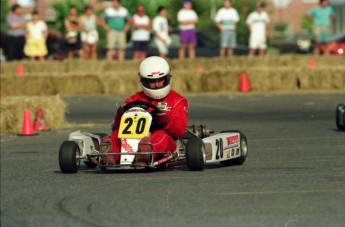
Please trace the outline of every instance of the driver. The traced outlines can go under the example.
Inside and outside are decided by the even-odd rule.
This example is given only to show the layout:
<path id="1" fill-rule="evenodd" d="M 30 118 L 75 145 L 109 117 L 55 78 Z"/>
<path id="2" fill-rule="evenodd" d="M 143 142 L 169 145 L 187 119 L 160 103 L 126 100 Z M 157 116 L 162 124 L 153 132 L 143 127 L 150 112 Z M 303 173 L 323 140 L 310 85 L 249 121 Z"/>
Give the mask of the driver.
<path id="1" fill-rule="evenodd" d="M 142 91 L 136 93 L 125 100 L 125 104 L 134 101 L 144 101 L 152 104 L 158 107 L 162 112 L 153 115 L 153 126 L 150 131 L 150 136 L 141 139 L 138 146 L 138 152 L 174 152 L 176 149 L 176 145 L 175 140 L 179 137 L 183 136 L 187 127 L 188 107 L 188 103 L 187 99 L 171 89 L 171 81 L 170 66 L 164 58 L 154 56 L 146 58 L 142 61 L 139 67 L 139 74 Z M 120 106 L 115 117 L 113 127 L 113 131 L 110 137 L 112 148 L 110 152 L 120 153 L 121 149 L 121 141 L 118 137 L 118 131 L 121 117 L 124 112 L 123 106 Z M 150 162 L 150 157 L 147 155 L 136 155 L 136 163 L 146 163 Z M 114 164 L 119 162 L 120 155 L 108 156 L 108 164 Z M 153 158 L 155 160 L 160 157 L 156 153 Z"/>

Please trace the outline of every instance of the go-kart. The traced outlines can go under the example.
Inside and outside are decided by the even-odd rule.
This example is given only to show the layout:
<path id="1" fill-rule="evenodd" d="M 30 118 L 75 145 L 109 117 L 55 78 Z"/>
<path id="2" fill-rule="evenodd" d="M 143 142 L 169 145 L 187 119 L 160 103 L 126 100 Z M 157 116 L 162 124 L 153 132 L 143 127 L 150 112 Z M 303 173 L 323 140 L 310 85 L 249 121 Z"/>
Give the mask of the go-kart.
<path id="1" fill-rule="evenodd" d="M 336 124 L 338 129 L 341 130 L 345 131 L 345 104 L 339 104 L 336 108 Z"/>
<path id="2" fill-rule="evenodd" d="M 63 173 L 77 173 L 80 167 L 81 161 L 83 161 L 87 168 L 98 168 L 102 170 L 106 170 L 136 168 L 157 168 L 181 165 L 186 165 L 190 170 L 199 171 L 204 170 L 206 164 L 219 162 L 223 165 L 242 165 L 245 161 L 247 157 L 247 140 L 244 134 L 237 130 L 228 130 L 215 134 L 214 131 L 202 125 L 198 126 L 188 126 L 184 135 L 176 140 L 177 147 L 175 151 L 171 152 L 164 151 L 154 152 L 138 152 L 138 145 L 141 138 L 149 136 L 150 128 L 153 125 L 152 116 L 161 111 L 151 103 L 140 101 L 135 101 L 129 103 L 124 106 L 125 111 L 121 118 L 118 137 L 121 141 L 121 153 L 116 153 L 108 152 L 110 144 L 110 142 L 101 142 L 103 137 L 108 135 L 104 133 L 92 133 L 77 131 L 70 133 L 69 140 L 62 143 L 59 152 L 59 164 L 60 168 Z M 135 162 L 138 155 L 147 155 L 150 161 L 146 163 Z M 107 157 L 120 155 L 119 161 L 116 163 L 109 164 Z M 154 154 L 158 154 L 160 158 L 156 159 L 153 158 Z M 148 112 L 149 108 L 154 111 Z"/>

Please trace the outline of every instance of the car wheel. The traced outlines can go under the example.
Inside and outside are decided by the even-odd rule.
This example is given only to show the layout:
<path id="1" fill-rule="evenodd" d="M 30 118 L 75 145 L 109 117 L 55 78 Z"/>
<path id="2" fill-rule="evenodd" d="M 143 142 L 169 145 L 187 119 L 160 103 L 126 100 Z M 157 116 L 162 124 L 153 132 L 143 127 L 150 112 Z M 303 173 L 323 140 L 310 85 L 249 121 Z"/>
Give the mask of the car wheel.
<path id="1" fill-rule="evenodd" d="M 205 147 L 203 141 L 199 138 L 195 138 L 188 140 L 188 141 L 186 145 L 186 157 L 187 165 L 190 170 L 196 171 L 200 171 L 204 170 L 206 159 L 205 151 Z"/>
<path id="2" fill-rule="evenodd" d="M 342 106 L 342 104 L 341 104 L 337 106 L 336 111 L 336 124 L 338 129 L 341 130 L 345 130 L 345 114 L 343 114 L 343 117 L 341 117 L 341 113 L 342 114 L 340 110 L 340 109 Z M 341 120 L 342 119 L 343 121 L 343 125 L 340 124 Z"/>
<path id="3" fill-rule="evenodd" d="M 59 152 L 59 164 L 60 168 L 63 173 L 75 173 L 79 170 L 80 164 L 80 158 L 79 160 L 80 153 L 80 149 L 78 145 L 75 141 L 65 141 L 61 144 Z"/>
<path id="4" fill-rule="evenodd" d="M 223 161 L 220 162 L 221 164 L 226 166 L 233 165 L 241 165 L 246 161 L 248 149 L 247 140 L 244 134 L 241 132 L 237 130 L 230 130 L 226 131 L 221 131 L 224 132 L 229 132 L 240 133 L 240 149 L 241 155 L 239 158 Z"/>

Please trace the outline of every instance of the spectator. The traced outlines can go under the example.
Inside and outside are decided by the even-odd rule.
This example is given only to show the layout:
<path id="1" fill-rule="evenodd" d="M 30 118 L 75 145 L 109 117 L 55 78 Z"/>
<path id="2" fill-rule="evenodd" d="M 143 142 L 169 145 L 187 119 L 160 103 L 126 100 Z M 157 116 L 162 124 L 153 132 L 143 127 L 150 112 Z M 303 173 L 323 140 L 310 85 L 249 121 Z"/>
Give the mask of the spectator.
<path id="1" fill-rule="evenodd" d="M 216 27 L 220 30 L 221 35 L 220 36 L 220 57 L 225 57 L 225 52 L 227 49 L 227 55 L 228 57 L 233 55 L 233 47 L 234 49 L 237 43 L 236 40 L 236 30 L 237 22 L 239 21 L 239 17 L 238 13 L 236 9 L 232 8 L 232 4 L 231 0 L 224 0 L 223 5 L 223 7 L 217 11 L 215 18 L 215 23 Z"/>
<path id="2" fill-rule="evenodd" d="M 7 48 L 6 46 L 7 52 L 7 59 L 8 61 L 17 60 L 22 60 L 24 57 L 24 51 L 23 53 L 25 43 L 25 39 L 24 35 L 25 35 L 26 22 L 24 18 L 21 14 L 21 9 L 20 5 L 16 4 L 15 4 L 11 7 L 11 11 L 9 14 L 6 19 L 8 31 L 7 34 L 8 35 L 7 40 Z"/>
<path id="3" fill-rule="evenodd" d="M 81 29 L 80 23 L 78 17 L 78 12 L 76 7 L 72 5 L 69 9 L 69 14 L 67 18 L 65 19 L 64 23 L 66 30 L 66 42 L 68 59 L 73 59 L 75 53 L 77 52 L 78 55 L 80 59 L 83 59 L 83 53 L 81 43 L 80 29 Z"/>
<path id="4" fill-rule="evenodd" d="M 198 17 L 196 13 L 192 8 L 192 3 L 190 0 L 186 0 L 182 2 L 183 6 L 182 9 L 179 10 L 177 15 L 177 19 L 179 23 L 180 35 L 180 40 L 179 57 L 180 59 L 184 59 L 185 55 L 185 50 L 188 44 L 188 50 L 189 58 L 194 59 L 195 57 L 196 32 L 195 27 L 195 26 L 198 21 Z"/>
<path id="5" fill-rule="evenodd" d="M 102 23 L 104 28 L 107 32 L 107 59 L 110 60 L 113 58 L 113 54 L 115 47 L 119 48 L 117 52 L 118 58 L 121 61 L 125 59 L 126 35 L 129 26 L 127 22 L 130 17 L 130 15 L 127 9 L 121 6 L 121 0 L 113 0 L 113 6 L 106 8 L 102 16 L 104 21 Z"/>
<path id="6" fill-rule="evenodd" d="M 257 49 L 259 49 L 259 55 L 264 57 L 266 48 L 267 48 L 266 39 L 268 33 L 267 30 L 267 25 L 269 22 L 269 18 L 268 14 L 264 11 L 264 3 L 260 2 L 256 4 L 256 11 L 250 13 L 246 21 L 247 26 L 250 31 L 249 45 L 250 49 L 249 54 L 250 57 L 254 56 L 256 48 Z"/>
<path id="7" fill-rule="evenodd" d="M 153 19 L 153 23 L 154 41 L 156 44 L 159 52 L 159 56 L 165 58 L 167 57 L 168 53 L 168 49 L 171 43 L 171 39 L 169 35 L 169 27 L 167 17 L 167 11 L 165 7 L 160 5 L 157 11 L 157 16 Z"/>
<path id="8" fill-rule="evenodd" d="M 314 26 L 314 33 L 316 40 L 316 44 L 314 50 L 314 54 L 319 54 L 322 52 L 328 54 L 328 43 L 330 39 L 331 27 L 330 28 L 331 23 L 335 20 L 335 13 L 332 7 L 328 5 L 328 0 L 320 0 L 319 5 L 309 10 L 308 13 L 309 18 L 313 20 Z"/>
<path id="9" fill-rule="evenodd" d="M 99 35 L 97 29 L 98 20 L 96 15 L 93 13 L 93 9 L 92 6 L 88 5 L 84 7 L 83 15 L 80 17 L 81 31 L 81 39 L 83 47 L 84 58 L 87 59 L 90 57 L 93 59 L 97 59 L 97 44 L 99 39 Z"/>
<path id="10" fill-rule="evenodd" d="M 32 61 L 36 61 L 36 57 L 41 61 L 45 61 L 45 57 L 48 53 L 46 44 L 46 40 L 48 35 L 48 31 L 46 23 L 42 20 L 39 19 L 39 17 L 38 13 L 35 9 L 32 13 L 32 21 L 27 24 L 26 28 L 26 32 L 25 36 L 26 42 L 24 49 L 25 54 L 30 57 L 31 62 Z"/>
<path id="11" fill-rule="evenodd" d="M 146 58 L 148 48 L 150 39 L 150 35 L 151 23 L 150 18 L 146 15 L 145 14 L 145 10 L 143 6 L 138 6 L 136 11 L 137 13 L 130 19 L 129 24 L 133 27 L 132 36 L 131 35 L 133 46 L 132 45 L 133 51 L 133 59 L 142 59 Z"/>

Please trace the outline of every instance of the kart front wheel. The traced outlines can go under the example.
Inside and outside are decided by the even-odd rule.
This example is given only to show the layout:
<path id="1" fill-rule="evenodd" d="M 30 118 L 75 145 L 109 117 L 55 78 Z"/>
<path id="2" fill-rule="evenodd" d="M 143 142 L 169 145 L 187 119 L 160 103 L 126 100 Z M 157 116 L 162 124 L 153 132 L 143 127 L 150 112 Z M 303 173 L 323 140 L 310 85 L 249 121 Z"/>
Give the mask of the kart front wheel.
<path id="1" fill-rule="evenodd" d="M 205 147 L 203 141 L 199 138 L 195 138 L 188 140 L 188 141 L 186 145 L 186 157 L 187 165 L 190 170 L 199 171 L 200 171 L 204 170 L 206 159 L 205 151 Z"/>
<path id="2" fill-rule="evenodd" d="M 338 129 L 341 130 L 345 130 L 345 114 L 343 113 L 341 113 L 342 104 L 341 104 L 337 106 L 336 111 L 336 124 Z M 342 115 L 344 116 L 341 116 Z"/>
<path id="3" fill-rule="evenodd" d="M 78 145 L 75 141 L 65 141 L 61 144 L 59 152 L 59 164 L 60 168 L 63 173 L 75 173 L 79 170 L 80 164 L 80 158 L 79 160 L 80 153 L 80 149 Z"/>

